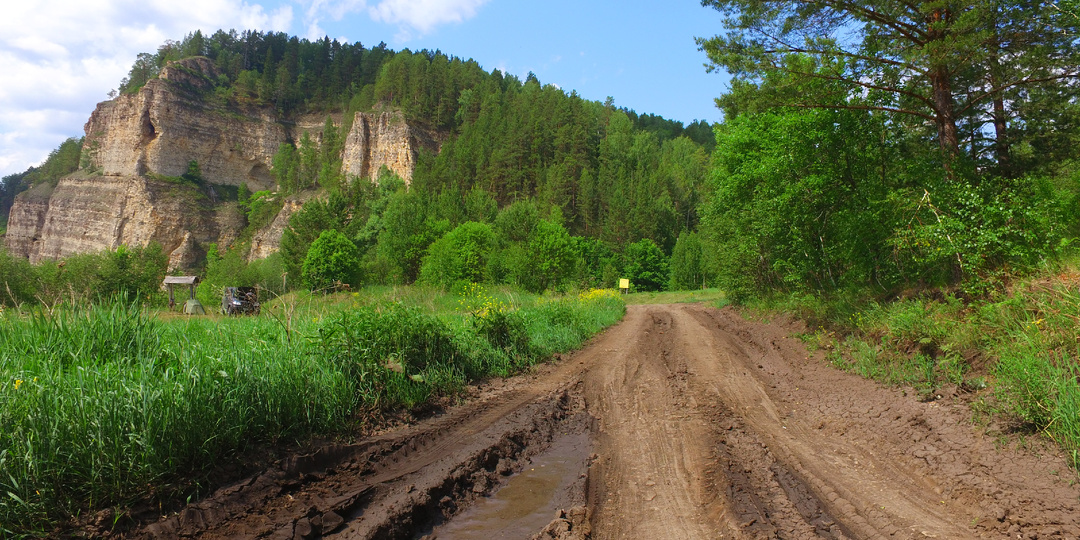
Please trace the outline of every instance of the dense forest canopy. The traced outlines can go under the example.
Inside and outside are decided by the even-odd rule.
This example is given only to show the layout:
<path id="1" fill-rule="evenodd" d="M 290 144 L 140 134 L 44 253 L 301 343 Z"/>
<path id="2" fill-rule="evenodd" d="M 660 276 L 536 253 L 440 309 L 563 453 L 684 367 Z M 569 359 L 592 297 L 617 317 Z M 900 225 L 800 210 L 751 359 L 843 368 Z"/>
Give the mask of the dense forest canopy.
<path id="1" fill-rule="evenodd" d="M 273 106 L 282 118 L 325 113 L 324 127 L 281 146 L 272 161 L 277 190 L 253 193 L 241 188 L 237 202 L 250 227 L 233 246 L 214 246 L 209 250 L 207 289 L 217 285 L 214 277 L 280 287 L 282 273 L 289 275 L 288 285 L 345 282 L 410 283 L 419 279 L 453 287 L 455 281 L 509 282 L 535 290 L 573 286 L 611 286 L 626 269 L 657 273 L 632 258 L 648 255 L 653 266 L 662 264 L 664 277 L 641 280 L 642 287 L 667 287 L 667 259 L 681 234 L 697 229 L 697 210 L 714 140 L 712 126 L 701 120 L 688 124 L 615 106 L 611 98 L 602 104 L 542 83 L 531 73 L 524 79 L 437 51 L 391 51 L 384 43 L 372 48 L 325 39 L 311 41 L 280 33 L 218 31 L 208 37 L 197 31 L 177 42 L 167 42 L 154 53 L 140 54 L 119 88 L 119 94 L 135 93 L 171 62 L 199 55 L 211 59 L 221 74 L 202 98 L 211 106 Z M 400 110 L 411 124 L 438 134 L 440 151 L 421 154 L 409 189 L 385 170 L 378 184 L 345 176 L 342 169 L 342 149 L 356 111 Z M 254 231 L 269 224 L 287 197 L 304 192 L 317 194 L 290 220 L 279 256 L 250 265 L 242 261 Z M 330 230 L 343 233 L 359 250 L 360 270 L 334 278 L 309 279 L 304 268 L 326 268 L 311 259 L 311 245 Z M 469 262 L 441 256 L 457 240 L 465 239 L 475 256 Z M 627 247 L 645 241 L 657 251 Z M 12 180 L 12 196 L 27 183 Z M 330 257 L 321 243 L 317 252 Z"/>
<path id="2" fill-rule="evenodd" d="M 325 113 L 324 127 L 281 146 L 272 162 L 277 189 L 253 194 L 241 188 L 237 203 L 250 225 L 234 246 L 211 246 L 204 284 L 315 284 L 429 282 L 450 288 L 469 281 L 511 283 L 534 290 L 613 285 L 618 277 L 630 277 L 638 289 L 721 285 L 736 299 L 776 291 L 834 291 L 853 288 L 888 295 L 915 286 L 993 282 L 1000 275 L 1036 266 L 1064 250 L 1080 230 L 1080 164 L 1074 151 L 1080 141 L 1080 22 L 1076 2 L 1036 4 L 998 0 L 959 2 L 703 0 L 727 16 L 724 34 L 697 39 L 711 64 L 734 75 L 730 88 L 716 99 L 726 119 L 715 127 L 699 121 L 687 124 L 586 99 L 529 76 L 523 79 L 436 51 L 400 51 L 268 32 L 196 32 L 138 57 L 119 92 L 135 93 L 169 62 L 198 55 L 212 59 L 222 74 L 203 98 L 216 106 L 273 106 L 283 118 Z M 410 188 L 385 169 L 376 183 L 350 178 L 342 172 L 342 150 L 355 112 L 400 110 L 412 124 L 437 134 L 439 152 L 421 152 Z M 307 204 L 289 220 L 278 254 L 265 261 L 245 263 L 249 238 L 273 219 L 287 197 L 303 193 Z M 70 170 L 78 155 L 61 146 L 43 169 L 5 178 L 0 200 L 8 205 L 16 192 Z M 304 270 L 334 267 L 322 259 L 355 255 L 326 246 L 342 246 L 341 237 L 355 246 L 360 268 L 333 277 Z"/>
<path id="3" fill-rule="evenodd" d="M 923 2 L 821 0 L 815 1 L 704 0 L 703 4 L 725 13 L 729 33 L 697 40 L 715 69 L 725 69 L 735 76 L 730 91 L 717 100 L 727 119 L 718 129 L 711 179 L 715 195 L 703 208 L 704 224 L 724 287 L 744 296 L 774 290 L 830 290 L 869 286 L 884 294 L 915 285 L 986 282 L 1003 273 L 1030 268 L 1052 257 L 1077 234 L 1078 174 L 1076 148 L 1080 138 L 1080 22 L 1074 4 L 1030 3 L 995 0 Z"/>
<path id="4" fill-rule="evenodd" d="M 941 146 L 943 165 L 949 170 L 965 151 L 977 164 L 994 167 L 1001 176 L 1016 176 L 1036 165 L 1027 160 L 1017 163 L 1011 158 L 1017 142 L 1035 140 L 1052 150 L 1062 142 L 1053 140 L 1055 131 L 1038 111 L 1061 108 L 1061 93 L 1073 90 L 1080 68 L 1079 21 L 1053 4 L 991 0 L 912 3 L 884 0 L 865 2 L 830 0 L 803 2 L 742 0 L 707 0 L 702 3 L 726 14 L 732 33 L 698 41 L 715 67 L 726 68 L 741 85 L 756 85 L 768 90 L 768 102 L 773 105 L 828 109 L 845 108 L 886 112 L 912 129 L 924 131 Z"/>

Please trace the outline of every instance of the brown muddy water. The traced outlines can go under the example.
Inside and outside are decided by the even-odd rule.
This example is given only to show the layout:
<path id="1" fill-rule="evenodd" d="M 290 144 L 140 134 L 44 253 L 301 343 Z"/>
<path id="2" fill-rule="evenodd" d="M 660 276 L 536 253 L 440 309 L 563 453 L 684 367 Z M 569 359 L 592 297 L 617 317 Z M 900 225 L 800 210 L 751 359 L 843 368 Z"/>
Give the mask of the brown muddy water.
<path id="1" fill-rule="evenodd" d="M 582 504 L 585 497 L 585 482 L 591 445 L 588 432 L 581 431 L 561 434 L 551 444 L 548 450 L 532 459 L 521 471 L 511 476 L 505 484 L 490 496 L 482 498 L 446 523 L 437 527 L 424 538 L 431 540 L 519 540 L 527 539 L 538 533 L 549 523 L 559 510 Z"/>

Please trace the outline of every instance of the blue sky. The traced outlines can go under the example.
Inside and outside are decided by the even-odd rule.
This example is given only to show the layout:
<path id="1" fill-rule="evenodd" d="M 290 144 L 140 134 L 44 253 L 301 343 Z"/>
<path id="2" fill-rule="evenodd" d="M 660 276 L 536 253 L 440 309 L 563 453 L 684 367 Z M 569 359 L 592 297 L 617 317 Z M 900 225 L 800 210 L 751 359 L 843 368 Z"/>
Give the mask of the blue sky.
<path id="1" fill-rule="evenodd" d="M 313 39 L 326 36 L 371 47 L 383 42 L 393 49 L 432 49 L 479 62 L 486 70 L 499 69 L 523 77 L 532 70 L 544 84 L 553 84 L 596 101 L 612 96 L 616 105 L 689 123 L 699 118 L 714 123 L 722 118 L 713 101 L 726 87 L 727 76 L 704 72 L 705 53 L 698 51 L 693 38 L 722 33 L 722 15 L 693 0 L 644 1 L 494 0 L 186 0 L 33 0 L 14 3 L 0 21 L 0 115 L 0 177 L 39 163 L 68 136 L 79 136 L 94 106 L 118 85 L 139 52 L 152 52 L 167 39 L 179 39 L 197 28 L 209 33 L 219 28 L 275 30 Z"/>

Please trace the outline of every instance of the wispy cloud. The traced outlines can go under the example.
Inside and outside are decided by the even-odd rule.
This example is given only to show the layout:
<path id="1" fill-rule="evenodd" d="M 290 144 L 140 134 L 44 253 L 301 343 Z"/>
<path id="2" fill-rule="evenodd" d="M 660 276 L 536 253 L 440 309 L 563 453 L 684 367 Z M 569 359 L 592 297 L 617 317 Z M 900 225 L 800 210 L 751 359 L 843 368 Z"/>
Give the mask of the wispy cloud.
<path id="1" fill-rule="evenodd" d="M 325 33 L 320 23 L 328 17 L 332 20 L 339 21 L 347 15 L 355 13 L 363 13 L 367 7 L 367 0 L 303 0 L 307 5 L 304 14 L 305 37 L 313 40 L 322 38 Z"/>
<path id="2" fill-rule="evenodd" d="M 310 39 L 318 39 L 326 35 L 321 24 L 327 20 L 339 21 L 347 15 L 365 13 L 374 21 L 398 26 L 399 30 L 397 41 L 407 41 L 418 35 L 424 35 L 441 25 L 451 23 L 459 23 L 475 16 L 478 8 L 490 0 L 374 0 L 370 2 L 366 0 L 301 0 L 306 6 L 303 23 L 306 36 Z"/>
<path id="3" fill-rule="evenodd" d="M 57 0 L 31 0 L 8 3 L 0 20 L 0 73 L 5 73 L 5 83 L 0 86 L 0 176 L 18 172 L 40 161 L 66 137 L 81 135 L 81 126 L 97 103 L 126 75 L 138 52 L 153 52 L 167 39 L 177 39 L 196 29 L 211 32 L 219 28 L 288 30 L 293 18 L 291 7 L 286 6 L 270 11 L 242 0 Z"/>
<path id="4" fill-rule="evenodd" d="M 485 4 L 489 0 L 381 0 L 369 10 L 371 16 L 374 20 L 401 26 L 403 31 L 412 30 L 425 35 L 439 25 L 450 23 L 460 23 L 475 16 L 478 8 Z"/>

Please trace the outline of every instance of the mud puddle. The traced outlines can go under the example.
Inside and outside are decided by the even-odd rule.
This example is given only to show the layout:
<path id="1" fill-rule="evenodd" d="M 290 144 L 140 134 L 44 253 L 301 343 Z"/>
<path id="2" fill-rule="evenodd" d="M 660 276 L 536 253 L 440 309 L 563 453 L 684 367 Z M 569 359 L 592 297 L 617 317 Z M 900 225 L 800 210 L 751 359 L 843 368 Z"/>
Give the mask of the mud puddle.
<path id="1" fill-rule="evenodd" d="M 470 507 L 446 523 L 437 527 L 425 539 L 430 540 L 442 539 L 467 540 L 517 540 L 529 538 L 542 531 L 560 510 L 583 504 L 586 490 L 586 476 L 591 445 L 589 433 L 579 429 L 556 436 L 546 451 L 530 460 L 521 471 L 514 474 L 492 495 L 478 500 Z"/>
<path id="2" fill-rule="evenodd" d="M 345 445 L 282 459 L 261 472 L 143 526 L 121 531 L 89 528 L 82 537 L 191 539 L 253 538 L 361 540 L 503 538 L 550 540 L 767 538 L 793 539 L 892 538 L 1080 538 L 1080 488 L 1064 473 L 1070 466 L 1060 450 L 1004 447 L 971 422 L 971 410 L 963 404 L 917 402 L 902 392 L 831 368 L 820 353 L 813 356 L 790 333 L 802 327 L 747 321 L 730 309 L 677 306 L 631 306 L 624 321 L 569 358 L 478 390 L 474 399 L 418 423 Z"/>

